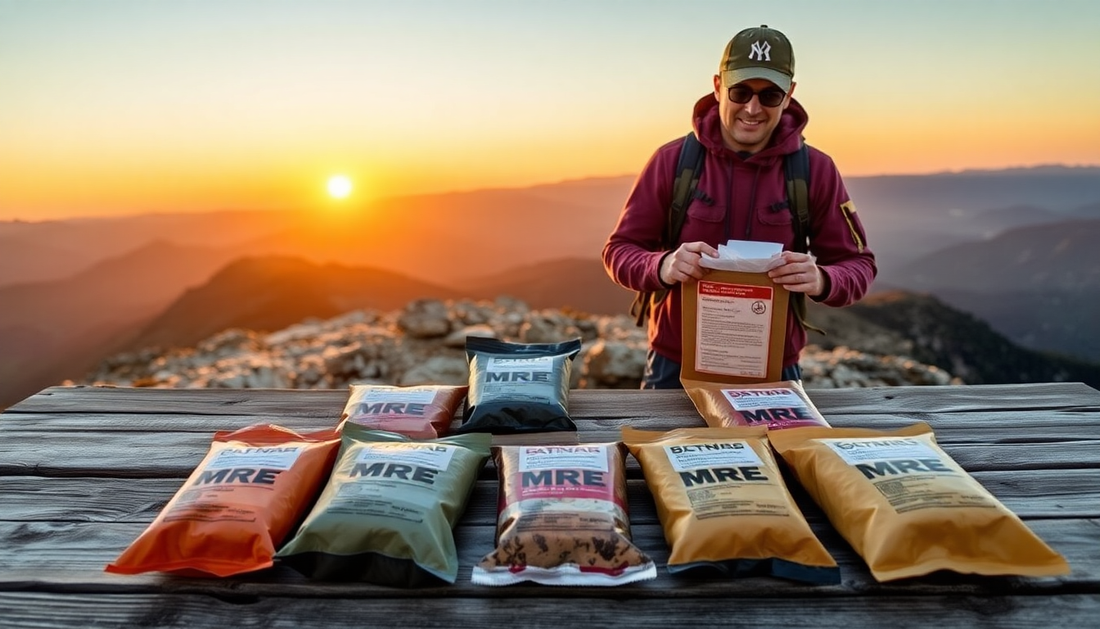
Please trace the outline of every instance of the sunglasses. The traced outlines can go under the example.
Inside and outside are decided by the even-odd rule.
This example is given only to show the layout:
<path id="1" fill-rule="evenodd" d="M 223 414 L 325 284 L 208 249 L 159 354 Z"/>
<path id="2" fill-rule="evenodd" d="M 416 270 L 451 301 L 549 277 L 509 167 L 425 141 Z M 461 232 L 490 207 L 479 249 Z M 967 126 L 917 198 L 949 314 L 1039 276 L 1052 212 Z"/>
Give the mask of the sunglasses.
<path id="1" fill-rule="evenodd" d="M 744 84 L 736 84 L 728 88 L 728 96 L 730 101 L 737 104 L 745 104 L 751 101 L 752 97 L 756 94 L 761 105 L 765 107 L 771 108 L 779 106 L 786 97 L 786 93 L 780 89 L 776 88 L 766 88 L 760 91 L 756 91 Z"/>

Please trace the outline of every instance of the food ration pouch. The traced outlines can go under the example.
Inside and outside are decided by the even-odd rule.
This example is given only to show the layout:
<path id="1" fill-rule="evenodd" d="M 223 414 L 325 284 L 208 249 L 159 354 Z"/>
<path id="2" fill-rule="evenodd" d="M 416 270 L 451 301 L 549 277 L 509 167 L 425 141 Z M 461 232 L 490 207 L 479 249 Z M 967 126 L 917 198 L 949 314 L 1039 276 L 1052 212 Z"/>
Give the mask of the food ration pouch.
<path id="1" fill-rule="evenodd" d="M 1067 563 L 936 444 L 931 428 L 922 423 L 894 431 L 848 428 L 797 428 L 769 433 L 770 441 L 836 528 L 867 563 L 873 576 L 880 582 L 918 576 L 941 570 L 986 575 L 1050 576 L 1069 573 Z"/>
<path id="2" fill-rule="evenodd" d="M 655 563 L 632 543 L 627 508 L 623 445 L 617 443 L 559 446 L 495 446 L 493 452 L 499 479 L 499 508 L 495 549 L 472 568 L 472 583 L 486 585 L 505 585 L 526 581 L 554 585 L 588 585 L 609 586 L 656 578 Z"/>
<path id="3" fill-rule="evenodd" d="M 210 451 L 153 522 L 105 571 L 114 573 L 134 574 L 152 571 L 207 574 L 223 577 L 270 567 L 278 547 L 310 508 L 329 472 L 339 445 L 337 431 L 329 430 L 300 435 L 288 429 L 270 425 L 257 425 L 230 432 L 216 432 Z"/>
<path id="4" fill-rule="evenodd" d="M 582 347 L 580 339 L 557 343 L 521 344 L 480 337 L 466 337 L 466 351 L 469 368 L 469 388 L 464 410 L 464 420 L 456 432 L 487 432 L 498 434 L 551 431 L 574 431 L 576 427 L 568 412 L 568 397 L 573 361 Z"/>
<path id="5" fill-rule="evenodd" d="M 280 561 L 316 580 L 357 580 L 383 585 L 411 587 L 455 582 L 458 570 L 458 558 L 452 530 L 465 508 L 479 471 L 489 454 L 490 434 L 455 435 L 429 440 L 413 440 L 397 433 L 368 430 L 350 422 L 343 426 L 341 449 L 328 481 L 314 507 L 291 540 L 276 554 Z"/>
<path id="6" fill-rule="evenodd" d="M 350 393 L 340 421 L 354 423 L 369 429 L 384 430 L 399 433 L 416 439 L 429 439 L 447 435 L 468 387 L 464 385 L 422 385 L 405 387 L 382 385 L 355 385 L 350 385 Z"/>
<path id="7" fill-rule="evenodd" d="M 819 584 L 840 584 L 840 572 L 836 563 L 812 531 L 787 488 L 767 440 L 766 427 L 690 428 L 661 432 L 622 428 L 622 440 L 640 463 L 671 551 L 667 566 L 670 573 L 711 569 L 733 577 L 766 575 Z"/>
<path id="8" fill-rule="evenodd" d="M 814 426 L 829 427 L 828 423 L 812 402 L 801 385 L 796 381 L 784 381 L 769 383 L 735 385 L 687 379 L 682 379 L 685 391 L 708 426 L 715 427 L 742 426 L 764 426 L 773 430 L 793 427 Z"/>

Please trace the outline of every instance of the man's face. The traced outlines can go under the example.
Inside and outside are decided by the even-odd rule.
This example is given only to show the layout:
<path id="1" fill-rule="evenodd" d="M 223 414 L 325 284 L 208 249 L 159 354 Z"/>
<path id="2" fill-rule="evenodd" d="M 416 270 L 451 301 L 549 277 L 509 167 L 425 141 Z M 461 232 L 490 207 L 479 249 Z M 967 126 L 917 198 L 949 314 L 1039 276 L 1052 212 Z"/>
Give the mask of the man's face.
<path id="1" fill-rule="evenodd" d="M 759 92 L 767 90 L 780 90 L 777 86 L 765 79 L 751 79 L 735 84 L 755 92 L 747 102 L 740 104 L 730 99 L 728 86 L 722 86 L 721 76 L 715 75 L 714 79 L 715 95 L 719 103 L 719 113 L 722 126 L 723 139 L 727 147 L 735 151 L 757 152 L 765 147 L 778 123 L 782 113 L 788 106 L 795 87 L 793 82 L 790 90 L 778 105 L 771 107 L 762 106 Z"/>

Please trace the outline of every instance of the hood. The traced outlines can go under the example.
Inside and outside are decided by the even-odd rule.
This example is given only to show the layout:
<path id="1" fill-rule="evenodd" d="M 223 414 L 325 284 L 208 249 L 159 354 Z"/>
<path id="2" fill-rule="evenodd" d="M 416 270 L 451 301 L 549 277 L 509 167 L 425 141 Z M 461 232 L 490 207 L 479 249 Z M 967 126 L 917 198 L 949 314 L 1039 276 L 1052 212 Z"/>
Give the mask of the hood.
<path id="1" fill-rule="evenodd" d="M 799 148 L 803 131 L 808 123 L 808 115 L 799 102 L 792 97 L 790 104 L 783 113 L 766 147 L 754 156 L 758 159 L 776 157 L 795 152 Z M 708 93 L 696 102 L 693 113 L 693 128 L 696 136 L 711 154 L 733 156 L 734 152 L 725 147 L 722 138 L 720 121 L 718 111 L 718 103 L 713 93 Z"/>

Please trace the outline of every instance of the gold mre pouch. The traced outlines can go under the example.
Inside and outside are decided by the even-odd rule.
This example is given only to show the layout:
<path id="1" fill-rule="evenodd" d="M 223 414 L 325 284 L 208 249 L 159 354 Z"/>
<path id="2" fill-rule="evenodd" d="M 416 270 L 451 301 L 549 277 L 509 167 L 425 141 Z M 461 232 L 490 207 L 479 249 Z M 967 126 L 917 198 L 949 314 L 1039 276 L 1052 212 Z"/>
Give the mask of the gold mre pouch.
<path id="1" fill-rule="evenodd" d="M 648 486 L 651 490 L 671 553 L 667 566 L 670 573 L 710 568 L 734 577 L 766 575 L 819 584 L 840 583 L 839 567 L 810 528 L 788 490 L 767 441 L 767 428 L 761 427 L 689 428 L 660 432 L 622 428 L 622 440 L 641 465 Z"/>
<path id="2" fill-rule="evenodd" d="M 800 482 L 827 514 L 833 525 L 864 559 L 879 582 L 924 575 L 940 570 L 986 575 L 1051 576 L 1069 573 L 1069 566 L 1062 556 L 1055 552 L 937 445 L 931 427 L 922 423 L 894 431 L 848 428 L 794 428 L 768 433 L 772 445 L 792 469 Z"/>

